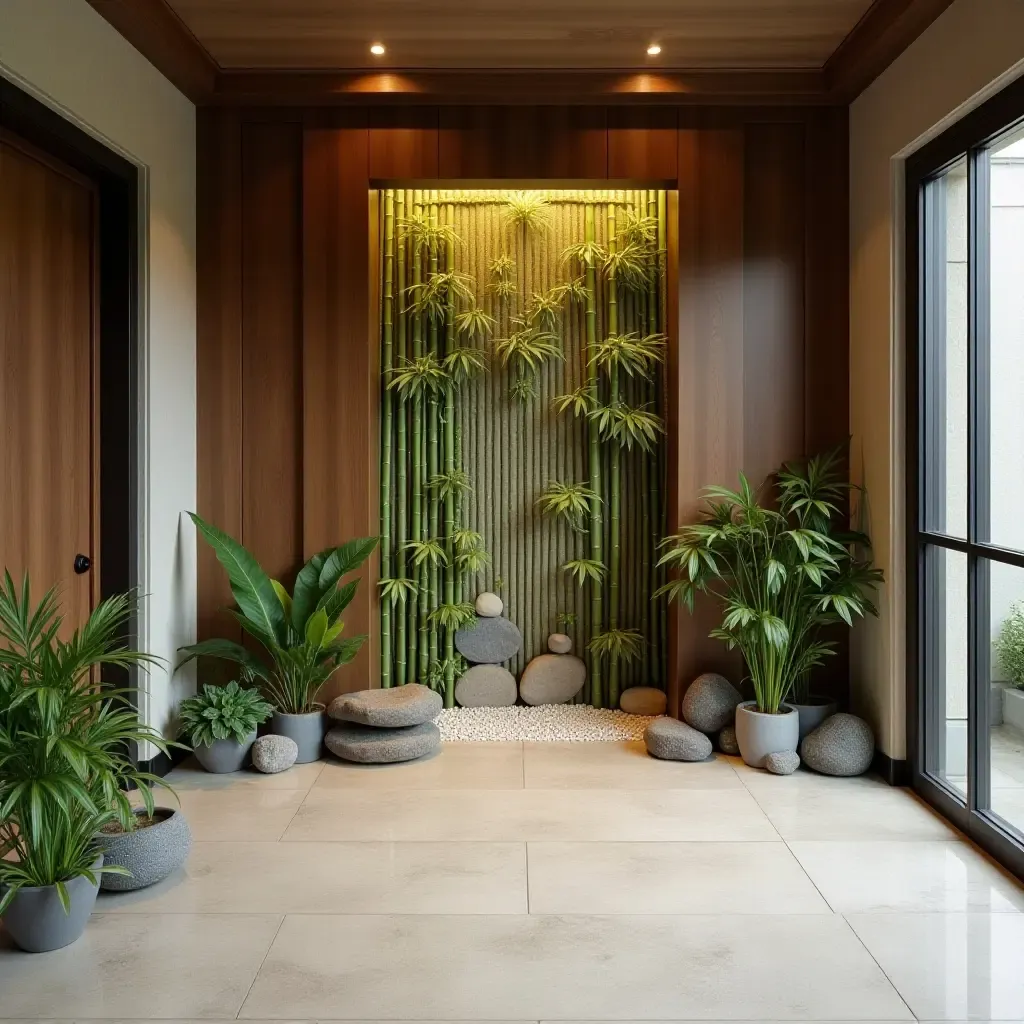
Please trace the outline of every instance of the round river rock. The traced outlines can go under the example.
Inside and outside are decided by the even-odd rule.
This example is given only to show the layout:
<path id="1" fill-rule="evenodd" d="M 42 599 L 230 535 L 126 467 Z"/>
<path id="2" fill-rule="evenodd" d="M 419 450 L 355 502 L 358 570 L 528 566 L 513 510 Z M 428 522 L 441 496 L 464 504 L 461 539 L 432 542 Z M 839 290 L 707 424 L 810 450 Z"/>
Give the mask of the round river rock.
<path id="1" fill-rule="evenodd" d="M 800 764 L 800 756 L 794 751 L 783 751 L 769 754 L 765 757 L 764 766 L 768 772 L 778 775 L 789 775 L 795 772 Z"/>
<path id="2" fill-rule="evenodd" d="M 440 731 L 431 721 L 403 728 L 381 728 L 344 721 L 338 723 L 329 730 L 325 738 L 325 744 L 332 753 L 344 760 L 361 763 L 391 763 L 412 760 L 434 752 L 440 747 Z"/>
<path id="3" fill-rule="evenodd" d="M 544 654 L 534 658 L 527 664 L 520 681 L 520 695 L 525 703 L 531 705 L 563 704 L 578 693 L 586 681 L 586 666 L 582 660 L 572 655 Z"/>
<path id="4" fill-rule="evenodd" d="M 551 653 L 558 654 L 567 654 L 571 652 L 572 648 L 572 640 L 568 635 L 559 633 L 554 633 L 549 635 L 548 640 L 548 648 Z"/>
<path id="5" fill-rule="evenodd" d="M 262 773 L 273 774 L 287 770 L 295 764 L 298 754 L 298 744 L 289 737 L 273 734 L 269 734 L 257 738 L 252 747 L 251 752 L 253 767 Z"/>
<path id="6" fill-rule="evenodd" d="M 514 705 L 517 699 L 517 689 L 515 677 L 506 669 L 499 665 L 480 664 L 472 667 L 456 682 L 454 694 L 456 702 L 462 707 L 506 707 Z"/>
<path id="7" fill-rule="evenodd" d="M 475 609 L 477 614 L 482 617 L 496 617 L 501 616 L 503 609 L 503 602 L 499 596 L 491 592 L 483 592 L 477 596 L 475 603 Z"/>
<path id="8" fill-rule="evenodd" d="M 735 709 L 741 700 L 741 695 L 724 676 L 716 673 L 704 673 L 695 679 L 685 693 L 682 704 L 682 717 L 692 727 L 708 734 L 716 733 L 734 721 Z"/>
<path id="9" fill-rule="evenodd" d="M 805 737 L 800 746 L 800 754 L 805 764 L 815 771 L 832 776 L 852 776 L 864 774 L 870 768 L 874 753 L 874 739 L 871 727 L 863 720 L 851 714 L 840 713 L 831 716 Z"/>
<path id="10" fill-rule="evenodd" d="M 522 636 L 517 626 L 505 617 L 479 617 L 474 621 L 456 631 L 454 639 L 455 646 L 467 661 L 473 664 L 500 664 L 514 657 L 522 647 Z"/>
<path id="11" fill-rule="evenodd" d="M 328 714 L 331 719 L 384 728 L 413 726 L 432 721 L 443 708 L 442 696 L 422 684 L 412 683 L 400 687 L 364 690 L 341 695 L 333 700 L 328 708 Z"/>
<path id="12" fill-rule="evenodd" d="M 652 721 L 645 731 L 644 740 L 649 754 L 660 759 L 695 762 L 704 760 L 713 754 L 711 740 L 701 732 L 682 722 L 669 717 L 660 717 Z"/>
<path id="13" fill-rule="evenodd" d="M 655 687 L 636 686 L 624 690 L 620 698 L 620 709 L 626 713 L 642 716 L 657 716 L 664 715 L 667 705 L 666 693 Z"/>
<path id="14" fill-rule="evenodd" d="M 718 738 L 718 744 L 721 751 L 725 754 L 735 756 L 739 755 L 740 751 L 736 734 L 735 726 L 729 725 L 722 729 Z"/>

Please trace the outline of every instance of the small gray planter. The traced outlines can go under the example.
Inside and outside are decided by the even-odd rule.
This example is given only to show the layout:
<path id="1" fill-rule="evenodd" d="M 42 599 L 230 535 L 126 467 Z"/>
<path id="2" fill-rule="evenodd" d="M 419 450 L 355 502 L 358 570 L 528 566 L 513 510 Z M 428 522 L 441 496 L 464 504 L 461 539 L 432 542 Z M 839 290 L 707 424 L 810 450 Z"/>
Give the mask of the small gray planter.
<path id="1" fill-rule="evenodd" d="M 106 891 L 128 891 L 147 887 L 164 879 L 184 863 L 190 850 L 192 838 L 186 818 L 179 809 L 157 807 L 153 816 L 162 819 L 156 824 L 127 833 L 115 834 L 100 833 L 96 838 L 98 846 L 105 852 L 105 864 L 125 867 L 131 875 L 106 874 L 102 877 L 101 888 Z M 140 817 L 145 815 L 145 808 L 140 808 L 134 813 Z"/>
<path id="2" fill-rule="evenodd" d="M 736 735 L 741 755 L 745 763 L 752 767 L 763 768 L 767 755 L 787 751 L 796 751 L 799 743 L 799 715 L 795 708 L 784 704 L 785 713 L 769 714 L 758 712 L 754 701 L 740 703 L 736 710 Z"/>
<path id="3" fill-rule="evenodd" d="M 804 704 L 789 702 L 791 706 L 797 710 L 799 718 L 799 735 L 801 740 L 837 711 L 837 704 L 828 698 L 812 696 L 807 697 L 808 703 Z"/>
<path id="4" fill-rule="evenodd" d="M 239 771 L 249 763 L 251 747 L 257 736 L 255 728 L 241 744 L 232 739 L 215 740 L 209 745 L 199 744 L 194 746 L 194 754 L 206 771 L 213 773 L 229 773 Z"/>
<path id="5" fill-rule="evenodd" d="M 95 884 L 82 875 L 65 883 L 70 902 L 70 913 L 65 913 L 55 886 L 21 887 L 3 916 L 4 926 L 17 946 L 28 952 L 45 952 L 61 948 L 75 942 L 82 934 L 95 904 L 99 885 L 99 873 L 104 861 L 101 853 L 91 868 L 98 878 Z"/>
<path id="6" fill-rule="evenodd" d="M 326 712 L 322 705 L 317 705 L 319 710 L 304 714 L 292 714 L 276 711 L 271 721 L 270 732 L 277 735 L 285 736 L 293 740 L 298 748 L 298 755 L 295 763 L 307 763 L 319 760 L 322 754 L 324 737 L 328 726 L 328 720 Z"/>

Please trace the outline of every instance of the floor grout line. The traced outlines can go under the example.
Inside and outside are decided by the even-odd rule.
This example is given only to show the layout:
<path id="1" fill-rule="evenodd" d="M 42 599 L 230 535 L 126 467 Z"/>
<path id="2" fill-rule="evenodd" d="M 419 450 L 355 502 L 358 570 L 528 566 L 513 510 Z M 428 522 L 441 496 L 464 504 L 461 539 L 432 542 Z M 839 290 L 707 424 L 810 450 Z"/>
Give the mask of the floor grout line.
<path id="1" fill-rule="evenodd" d="M 920 1020 L 899 989 L 874 955 L 861 937 L 853 927 L 846 914 L 835 915 L 840 917 L 847 928 L 875 964 L 889 985 L 900 1000 L 914 1021 Z"/>
<path id="2" fill-rule="evenodd" d="M 254 973 L 253 978 L 242 999 L 236 1012 L 233 1019 L 238 1020 L 241 1012 L 245 1004 L 268 957 L 288 915 L 282 914 L 277 928 L 258 967 Z"/>

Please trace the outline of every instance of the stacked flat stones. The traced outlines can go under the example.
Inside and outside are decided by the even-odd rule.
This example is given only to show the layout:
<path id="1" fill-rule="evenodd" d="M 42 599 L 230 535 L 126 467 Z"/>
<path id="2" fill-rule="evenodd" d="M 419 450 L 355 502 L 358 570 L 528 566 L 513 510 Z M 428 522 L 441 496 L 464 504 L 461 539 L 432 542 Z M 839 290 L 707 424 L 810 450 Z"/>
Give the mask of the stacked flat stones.
<path id="1" fill-rule="evenodd" d="M 563 704 L 569 701 L 582 690 L 587 676 L 585 663 L 579 658 L 571 654 L 572 646 L 571 638 L 564 634 L 554 633 L 548 637 L 548 653 L 537 656 L 528 663 L 520 680 L 519 693 L 524 703 L 533 706 Z"/>
<path id="2" fill-rule="evenodd" d="M 344 760 L 362 763 L 390 763 L 412 760 L 435 752 L 440 746 L 440 733 L 433 720 L 442 709 L 442 697 L 426 686 L 414 683 L 395 688 L 365 690 L 339 696 L 328 706 L 328 715 L 334 724 L 325 737 L 325 744 L 332 753 Z"/>
<path id="3" fill-rule="evenodd" d="M 455 700 L 461 707 L 502 707 L 515 705 L 517 697 L 516 678 L 502 665 L 517 654 L 522 646 L 522 636 L 517 626 L 502 615 L 503 603 L 498 595 L 488 592 L 479 594 L 475 603 L 477 619 L 456 631 L 454 640 L 456 648 L 471 666 L 456 683 Z"/>

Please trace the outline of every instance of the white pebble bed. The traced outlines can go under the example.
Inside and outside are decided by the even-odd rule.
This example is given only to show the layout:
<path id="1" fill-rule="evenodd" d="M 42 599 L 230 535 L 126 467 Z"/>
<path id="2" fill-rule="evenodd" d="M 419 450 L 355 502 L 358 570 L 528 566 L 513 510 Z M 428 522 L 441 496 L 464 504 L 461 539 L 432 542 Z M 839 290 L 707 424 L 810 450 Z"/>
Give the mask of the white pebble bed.
<path id="1" fill-rule="evenodd" d="M 617 710 L 599 709 L 586 705 L 525 706 L 445 709 L 435 719 L 444 742 L 514 741 L 553 742 L 575 742 L 641 740 L 652 717 L 632 715 Z"/>

